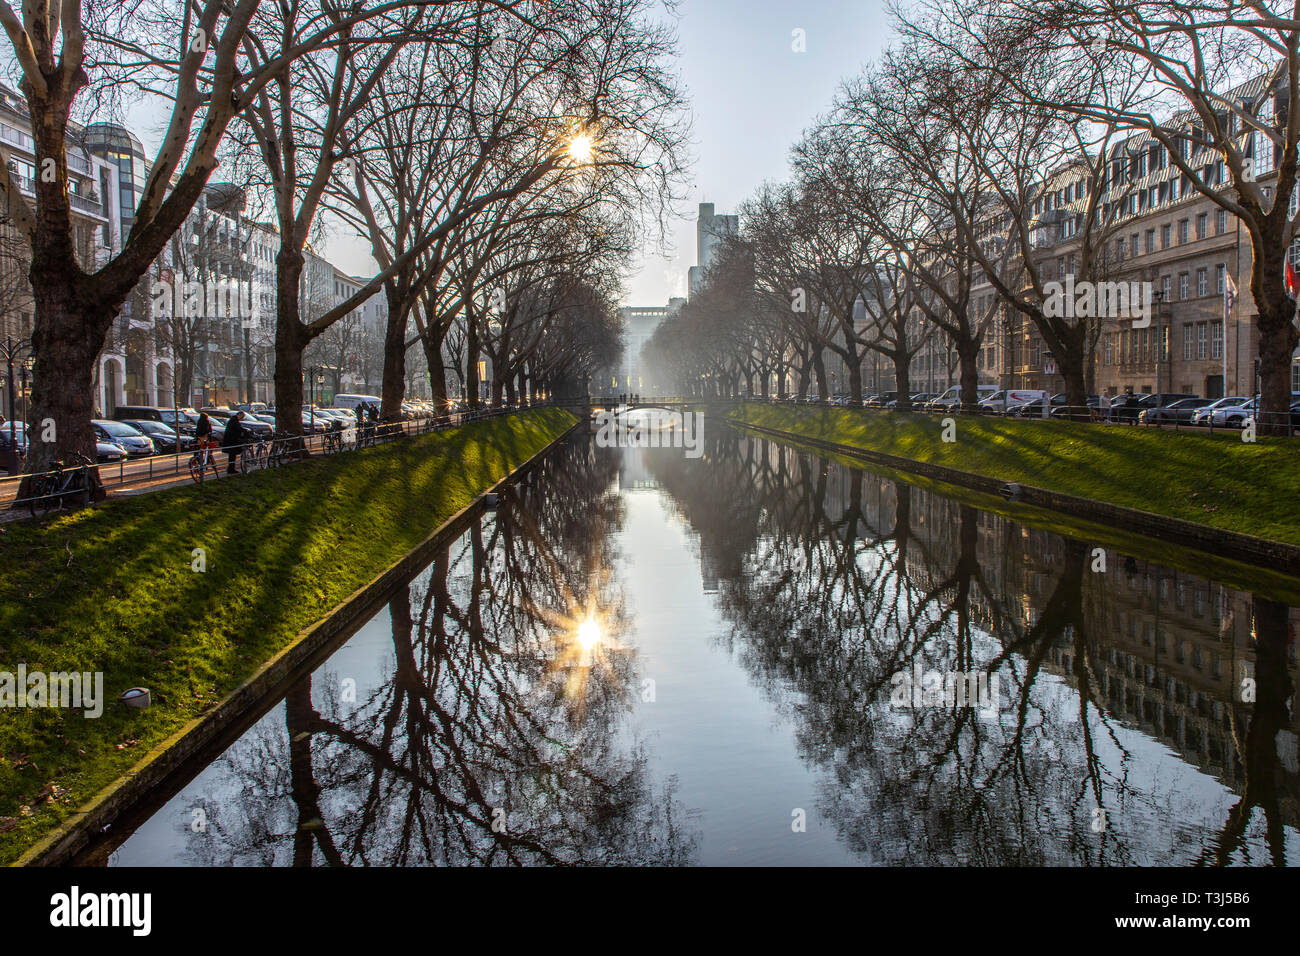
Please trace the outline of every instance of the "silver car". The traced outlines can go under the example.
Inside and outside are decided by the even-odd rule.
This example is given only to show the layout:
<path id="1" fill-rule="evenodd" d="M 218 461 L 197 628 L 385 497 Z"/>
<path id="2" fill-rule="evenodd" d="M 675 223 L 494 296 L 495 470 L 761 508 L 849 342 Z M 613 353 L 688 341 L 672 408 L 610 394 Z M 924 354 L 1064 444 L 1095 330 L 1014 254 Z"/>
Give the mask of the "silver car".
<path id="1" fill-rule="evenodd" d="M 1223 420 L 1213 418 L 1215 412 L 1232 408 L 1239 409 L 1253 400 L 1247 396 L 1231 396 L 1222 398 L 1194 412 L 1190 420 L 1190 424 L 1198 426 L 1223 425 Z"/>

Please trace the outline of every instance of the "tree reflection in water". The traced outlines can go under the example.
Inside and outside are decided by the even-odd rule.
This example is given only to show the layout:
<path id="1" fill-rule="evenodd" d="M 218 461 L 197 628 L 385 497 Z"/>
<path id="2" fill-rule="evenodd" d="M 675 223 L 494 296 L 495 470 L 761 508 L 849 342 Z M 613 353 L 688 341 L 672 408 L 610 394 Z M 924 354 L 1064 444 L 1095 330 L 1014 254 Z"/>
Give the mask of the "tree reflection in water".
<path id="1" fill-rule="evenodd" d="M 1091 545 L 1024 526 L 900 481 L 834 464 L 771 442 L 724 429 L 707 435 L 705 458 L 694 461 L 668 451 L 646 453 L 646 464 L 700 537 L 701 559 L 718 578 L 718 600 L 732 627 L 724 641 L 794 724 L 804 758 L 825 770 L 819 809 L 852 850 L 877 863 L 1098 865 L 1284 862 L 1287 830 L 1294 848 L 1300 792 L 1295 768 L 1282 765 L 1278 751 L 1295 752 L 1294 647 L 1287 651 L 1290 608 L 1170 569 L 1143 567 L 1111 550 L 1105 572 L 1093 571 Z M 889 705 L 893 676 L 921 670 L 998 675 L 1003 706 L 991 720 L 956 704 L 909 709 Z M 1257 701 L 1241 701 L 1236 676 L 1247 666 L 1257 669 Z M 1224 786 L 1187 787 L 1201 774 L 1215 776 Z M 1195 595 L 1196 617 L 1182 603 L 1187 590 Z"/>
<path id="2" fill-rule="evenodd" d="M 389 603 L 393 653 L 391 672 L 353 703 L 343 699 L 344 676 L 325 669 L 295 684 L 285 699 L 283 727 L 266 718 L 222 758 L 238 785 L 238 794 L 208 808 L 208 834 L 185 834 L 195 862 L 314 865 L 524 864 L 680 864 L 692 861 L 698 842 L 674 796 L 674 781 L 656 788 L 641 746 L 621 729 L 633 701 L 637 661 L 620 639 L 627 626 L 618 587 L 609 574 L 611 533 L 621 520 L 618 496 L 610 491 L 619 466 L 616 453 L 574 441 L 549 458 L 460 540 L 437 554 L 430 568 Z"/>

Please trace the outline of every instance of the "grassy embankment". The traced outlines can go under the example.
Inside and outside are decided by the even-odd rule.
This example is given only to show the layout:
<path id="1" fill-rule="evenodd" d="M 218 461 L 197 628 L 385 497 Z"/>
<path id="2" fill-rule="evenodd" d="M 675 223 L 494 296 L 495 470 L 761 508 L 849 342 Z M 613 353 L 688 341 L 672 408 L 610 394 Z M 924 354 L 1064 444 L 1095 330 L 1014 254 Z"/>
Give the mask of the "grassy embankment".
<path id="1" fill-rule="evenodd" d="M 941 417 L 838 408 L 790 407 L 750 404 L 733 412 L 735 420 L 1032 486 L 1300 546 L 1300 440 L 1260 438 L 1256 443 L 1243 443 L 1238 432 L 1205 434 L 1137 427 L 956 415 L 956 442 L 941 442 Z"/>
<path id="2" fill-rule="evenodd" d="M 213 706 L 308 627 L 421 542 L 436 527 L 565 431 L 577 419 L 564 410 L 545 409 L 229 480 L 111 501 L 98 508 L 53 519 L 43 527 L 29 524 L 0 527 L 0 670 L 104 672 L 104 713 L 96 720 L 70 710 L 0 708 L 0 863 L 7 863 L 137 762 L 143 753 Z M 117 694 L 133 685 L 151 688 L 153 707 L 134 711 L 116 703 Z M 206 549 L 206 572 L 191 570 L 194 548 Z"/>

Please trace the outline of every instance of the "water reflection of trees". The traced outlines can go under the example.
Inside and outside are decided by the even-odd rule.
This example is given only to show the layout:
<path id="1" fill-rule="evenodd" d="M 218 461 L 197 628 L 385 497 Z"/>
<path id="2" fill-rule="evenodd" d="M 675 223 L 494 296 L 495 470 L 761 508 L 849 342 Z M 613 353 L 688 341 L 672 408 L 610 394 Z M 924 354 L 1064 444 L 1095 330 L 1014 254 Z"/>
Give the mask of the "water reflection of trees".
<path id="1" fill-rule="evenodd" d="M 430 568 L 389 603 L 393 652 L 392 670 L 353 703 L 342 700 L 343 675 L 327 667 L 295 685 L 285 699 L 282 724 L 266 718 L 223 758 L 236 790 L 208 809 L 211 834 L 188 834 L 191 851 L 201 862 L 318 865 L 681 863 L 692 860 L 696 845 L 670 788 L 655 790 L 642 749 L 621 730 L 634 688 L 635 660 L 619 643 L 626 625 L 617 588 L 608 576 L 610 535 L 621 519 L 617 496 L 605 493 L 618 472 L 615 454 L 575 442 L 550 458 L 458 542 L 437 554 Z M 603 633 L 595 649 L 578 643 L 573 625 L 594 614 Z"/>
<path id="2" fill-rule="evenodd" d="M 737 656 L 792 719 L 805 756 L 828 769 L 820 806 L 852 849 L 875 862 L 1014 864 L 1220 863 L 1258 858 L 1261 842 L 1273 863 L 1284 862 L 1283 803 L 1295 804 L 1295 776 L 1282 773 L 1273 743 L 1278 730 L 1293 726 L 1286 703 L 1293 691 L 1285 658 L 1287 607 L 1254 599 L 1259 700 L 1251 707 L 1225 698 L 1235 725 L 1244 789 L 1219 833 L 1212 824 L 1188 827 L 1185 798 L 1171 781 L 1154 781 L 1142 768 L 1160 745 L 1138 737 L 1107 701 L 1109 635 L 1085 606 L 1091 552 L 1084 543 L 1035 532 L 1033 548 L 1021 527 L 924 490 L 838 465 L 765 440 L 724 431 L 710 435 L 705 461 L 664 453 L 651 457 L 650 466 L 700 537 L 701 554 L 719 576 L 719 605 L 734 627 L 727 638 Z M 888 702 L 893 675 L 918 666 L 925 671 L 997 674 L 1002 683 L 1003 707 L 992 721 L 960 705 L 894 710 Z"/>

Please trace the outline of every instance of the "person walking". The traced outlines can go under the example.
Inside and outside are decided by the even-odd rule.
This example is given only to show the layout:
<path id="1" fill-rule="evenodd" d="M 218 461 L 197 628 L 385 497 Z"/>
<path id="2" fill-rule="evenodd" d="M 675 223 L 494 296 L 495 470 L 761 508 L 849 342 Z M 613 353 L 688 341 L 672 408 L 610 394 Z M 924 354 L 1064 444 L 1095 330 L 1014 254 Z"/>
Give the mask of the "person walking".
<path id="1" fill-rule="evenodd" d="M 228 420 L 222 441 L 222 447 L 228 458 L 227 474 L 235 474 L 238 458 L 243 450 L 242 446 L 245 442 L 246 431 L 241 423 L 245 413 L 240 410 Z"/>

